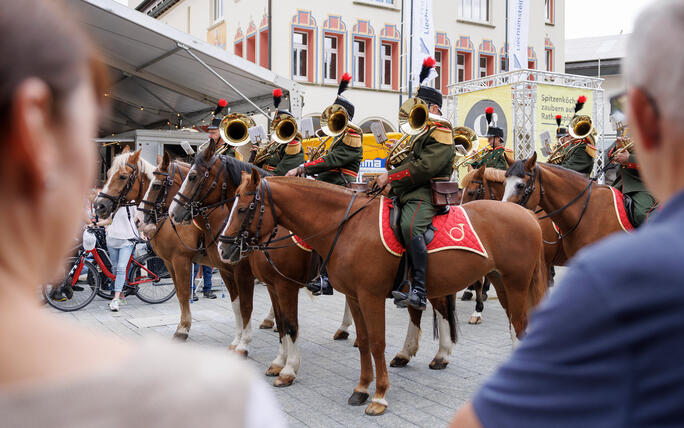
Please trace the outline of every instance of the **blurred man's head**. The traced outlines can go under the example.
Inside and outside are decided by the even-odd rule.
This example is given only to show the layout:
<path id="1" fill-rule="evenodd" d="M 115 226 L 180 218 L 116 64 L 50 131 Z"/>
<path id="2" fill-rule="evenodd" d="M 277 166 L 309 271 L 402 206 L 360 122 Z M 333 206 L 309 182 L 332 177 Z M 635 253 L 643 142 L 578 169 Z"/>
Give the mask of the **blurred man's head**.
<path id="1" fill-rule="evenodd" d="M 628 115 L 643 180 L 656 199 L 665 202 L 678 191 L 684 188 L 684 42 L 684 3 L 680 0 L 661 0 L 651 5 L 637 18 L 633 33 L 630 38 L 624 65 L 628 91 Z"/>
<path id="2" fill-rule="evenodd" d="M 216 142 L 218 142 L 220 138 L 220 134 L 219 129 L 210 129 L 208 130 L 209 138 L 215 141 Z"/>

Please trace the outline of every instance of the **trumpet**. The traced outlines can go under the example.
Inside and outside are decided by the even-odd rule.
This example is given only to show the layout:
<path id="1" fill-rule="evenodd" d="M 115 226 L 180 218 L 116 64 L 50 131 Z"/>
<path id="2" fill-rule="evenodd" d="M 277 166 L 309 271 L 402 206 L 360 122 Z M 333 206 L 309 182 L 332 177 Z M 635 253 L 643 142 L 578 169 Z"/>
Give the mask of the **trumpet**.
<path id="1" fill-rule="evenodd" d="M 326 151 L 326 146 L 329 141 L 334 137 L 330 136 L 326 136 L 326 138 L 322 138 L 316 133 L 316 137 L 319 141 L 319 144 L 315 147 L 309 147 L 307 153 L 307 158 L 309 162 L 314 161 L 321 157 L 325 155 Z"/>
<path id="2" fill-rule="evenodd" d="M 597 132 L 592 123 L 591 117 L 587 115 L 576 115 L 571 121 L 568 127 L 568 132 L 573 138 L 578 139 L 583 139 L 591 136 L 595 136 Z"/>
<path id="3" fill-rule="evenodd" d="M 219 132 L 222 139 L 229 145 L 236 147 L 242 146 L 248 143 L 250 139 L 249 136 L 248 129 L 255 126 L 254 120 L 244 114 L 238 113 L 232 113 L 225 116 L 221 121 L 219 127 Z"/>
<path id="4" fill-rule="evenodd" d="M 417 138 L 409 139 L 409 137 L 419 135 L 428 131 L 433 126 L 439 125 L 452 129 L 451 123 L 442 117 L 429 113 L 427 103 L 421 99 L 416 97 L 412 97 L 405 101 L 400 108 L 399 117 L 400 130 L 404 135 L 390 148 L 388 156 L 386 160 L 386 168 L 390 169 L 396 166 L 406 158 L 413 147 L 413 142 Z"/>
<path id="5" fill-rule="evenodd" d="M 314 148 L 309 148 L 308 157 L 309 162 L 313 161 L 325 155 L 326 151 L 326 145 L 330 139 L 343 134 L 349 129 L 360 135 L 364 135 L 360 127 L 350 121 L 348 114 L 345 108 L 338 104 L 333 104 L 325 109 L 320 118 L 322 132 L 328 136 L 323 140 L 317 134 L 320 144 Z"/>
<path id="6" fill-rule="evenodd" d="M 273 131 L 271 135 L 271 139 L 279 144 L 287 144 L 296 138 L 298 131 L 297 123 L 293 116 L 285 113 L 279 113 L 274 118 L 272 122 L 272 127 Z"/>
<path id="7" fill-rule="evenodd" d="M 487 148 L 484 148 L 473 152 L 459 159 L 455 159 L 454 162 L 453 169 L 458 169 L 462 166 L 478 162 L 483 158 L 487 151 Z"/>
<path id="8" fill-rule="evenodd" d="M 276 147 L 276 146 L 280 144 L 276 141 L 271 141 L 266 144 L 259 146 L 254 157 L 253 164 L 257 165 L 263 162 L 270 157 Z"/>
<path id="9" fill-rule="evenodd" d="M 454 145 L 463 147 L 465 154 L 461 155 L 458 152 L 453 163 L 453 169 L 457 169 L 469 159 L 473 153 L 474 144 L 479 140 L 474 130 L 469 127 L 461 126 L 453 129 L 454 139 Z"/>

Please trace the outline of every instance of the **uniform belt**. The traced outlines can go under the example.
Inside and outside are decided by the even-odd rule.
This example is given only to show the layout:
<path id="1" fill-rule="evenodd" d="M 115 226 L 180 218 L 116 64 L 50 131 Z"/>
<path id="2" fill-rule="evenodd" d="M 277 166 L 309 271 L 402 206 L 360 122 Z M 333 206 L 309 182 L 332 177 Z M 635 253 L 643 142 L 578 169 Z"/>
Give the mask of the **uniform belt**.
<path id="1" fill-rule="evenodd" d="M 329 170 L 335 172 L 336 172 L 344 174 L 349 175 L 355 178 L 357 177 L 358 173 L 348 169 L 342 168 L 336 168 L 334 169 Z"/>

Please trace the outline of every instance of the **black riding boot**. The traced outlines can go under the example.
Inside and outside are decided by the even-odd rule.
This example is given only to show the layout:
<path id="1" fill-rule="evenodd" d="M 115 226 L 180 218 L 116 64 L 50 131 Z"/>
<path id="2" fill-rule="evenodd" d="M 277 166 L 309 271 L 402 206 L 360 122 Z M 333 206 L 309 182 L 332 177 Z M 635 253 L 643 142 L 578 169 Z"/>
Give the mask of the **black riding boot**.
<path id="1" fill-rule="evenodd" d="M 411 268 L 411 287 L 408 298 L 408 305 L 418 310 L 425 310 L 426 306 L 426 272 L 428 255 L 424 235 L 413 237 L 409 245 Z"/>
<path id="2" fill-rule="evenodd" d="M 322 258 L 316 252 L 312 256 L 312 272 L 317 273 L 306 285 L 307 289 L 315 296 L 322 295 L 333 295 L 333 289 L 329 281 L 326 268 L 322 266 Z"/>

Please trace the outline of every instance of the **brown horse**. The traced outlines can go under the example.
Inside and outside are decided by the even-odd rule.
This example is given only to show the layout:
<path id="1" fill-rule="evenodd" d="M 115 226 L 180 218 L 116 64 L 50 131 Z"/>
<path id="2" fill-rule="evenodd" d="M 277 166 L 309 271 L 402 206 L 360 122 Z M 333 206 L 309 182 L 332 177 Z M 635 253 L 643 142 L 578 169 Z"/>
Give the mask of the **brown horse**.
<path id="1" fill-rule="evenodd" d="M 196 247 L 203 232 L 194 226 L 178 226 L 175 231 L 164 215 L 160 215 L 151 221 L 157 223 L 155 229 L 143 228 L 150 238 L 151 244 L 156 254 L 162 258 L 173 280 L 181 310 L 181 319 L 174 334 L 176 339 L 187 340 L 192 320 L 190 309 L 191 287 L 191 271 L 193 262 L 219 267 L 219 272 L 227 287 L 236 317 L 236 336 L 229 348 L 246 355 L 251 338 L 251 331 L 249 321 L 251 314 L 251 297 L 253 286 L 253 277 L 246 262 L 238 265 L 227 265 L 214 255 L 215 250 L 203 255 Z M 140 157 L 140 149 L 134 153 L 126 150 L 116 157 L 108 173 L 108 180 L 101 194 L 94 201 L 97 214 L 102 217 L 108 217 L 120 204 L 141 203 L 148 189 L 160 185 L 161 180 L 168 178 L 171 182 L 176 182 L 178 187 L 189 169 L 189 165 L 178 162 L 174 164 L 174 172 L 169 178 L 156 170 L 154 166 Z M 241 293 L 250 297 L 238 299 Z M 165 155 L 165 161 L 168 167 L 168 155 Z"/>
<path id="2" fill-rule="evenodd" d="M 480 199 L 502 200 L 504 193 L 506 181 L 505 171 L 493 168 L 486 168 L 484 165 L 479 168 L 469 172 L 462 180 L 463 190 L 462 203 Z M 550 218 L 544 218 L 539 220 L 544 241 L 544 255 L 550 279 L 553 266 L 563 266 L 567 260 L 558 233 L 554 227 L 553 222 Z M 546 213 L 542 210 L 538 215 L 543 217 Z"/>
<path id="3" fill-rule="evenodd" d="M 251 174 L 244 174 L 219 247 L 223 258 L 237 263 L 252 249 L 263 249 L 273 229 L 280 225 L 302 237 L 320 254 L 327 255 L 334 248 L 334 256 L 329 258 L 328 271 L 333 287 L 347 296 L 355 323 L 359 347 L 361 367 L 360 381 L 348 401 L 350 405 L 362 405 L 369 397 L 369 386 L 373 378 L 371 354 L 376 367 L 376 391 L 365 413 L 371 415 L 383 414 L 387 406 L 386 395 L 389 385 L 385 356 L 385 300 L 389 297 L 399 260 L 384 249 L 379 234 L 378 216 L 380 200 L 368 195 L 359 195 L 346 188 L 301 178 L 275 177 L 262 178 L 254 169 Z M 487 253 L 486 257 L 468 251 L 443 251 L 430 254 L 428 266 L 428 297 L 451 296 L 486 275 L 494 284 L 500 300 L 517 335 L 522 335 L 527 323 L 527 313 L 542 297 L 546 289 L 540 226 L 529 211 L 515 205 L 489 201 L 475 201 L 463 206 Z"/>
<path id="4" fill-rule="evenodd" d="M 300 362 L 300 355 L 297 343 L 298 333 L 298 296 L 299 288 L 305 285 L 310 273 L 311 253 L 295 245 L 294 241 L 286 237 L 290 233 L 280 229 L 274 239 L 285 239 L 278 247 L 267 252 L 255 252 L 250 255 L 249 261 L 253 274 L 268 287 L 281 340 L 281 344 L 278 356 L 269 369 L 266 375 L 280 375 L 273 385 L 277 386 L 288 386 L 294 381 Z M 215 156 L 215 145 L 211 144 L 200 153 L 188 174 L 181 191 L 186 196 L 177 198 L 170 206 L 169 212 L 172 217 L 181 221 L 187 220 L 188 207 L 201 210 L 203 206 L 213 206 L 220 202 L 224 188 L 231 194 L 235 192 L 243 171 L 259 170 L 251 165 L 231 158 Z M 433 369 L 444 369 L 448 363 L 447 358 L 455 341 L 456 331 L 456 322 L 454 314 L 454 301 L 445 298 L 433 301 L 440 345 L 438 351 L 429 366 Z M 396 367 L 405 366 L 418 349 L 420 337 L 420 319 L 423 312 L 412 310 L 410 323 L 403 349 L 398 353 L 393 362 Z M 214 232 L 224 224 L 217 219 L 226 219 L 229 213 L 227 206 L 217 206 L 215 211 L 225 213 L 216 217 L 210 227 Z M 343 326 L 336 333 L 336 338 L 344 332 L 343 328 L 350 325 L 351 321 L 343 322 Z M 186 195 L 195 195 L 194 199 Z M 262 170 L 261 174 L 269 174 Z"/>
<path id="5" fill-rule="evenodd" d="M 543 163 L 536 163 L 536 152 L 529 159 L 516 161 L 506 172 L 506 182 L 503 200 L 516 203 L 529 208 L 538 206 L 545 211 L 561 231 L 560 238 L 556 232 L 554 242 L 560 239 L 566 257 L 571 258 L 583 247 L 615 232 L 622 231 L 615 212 L 612 190 L 609 186 L 600 185 L 576 172 L 559 166 Z"/>

